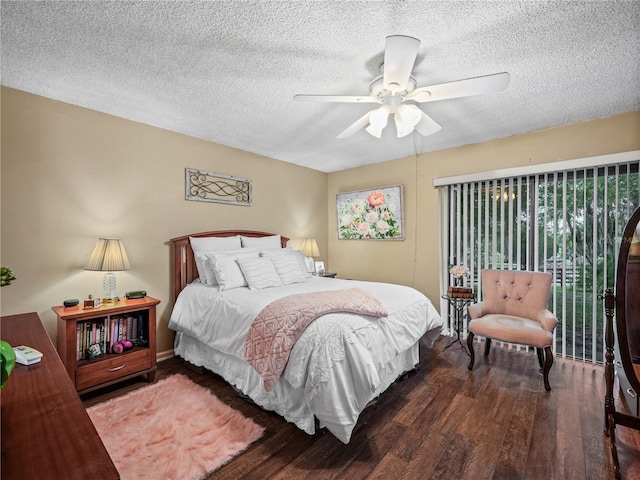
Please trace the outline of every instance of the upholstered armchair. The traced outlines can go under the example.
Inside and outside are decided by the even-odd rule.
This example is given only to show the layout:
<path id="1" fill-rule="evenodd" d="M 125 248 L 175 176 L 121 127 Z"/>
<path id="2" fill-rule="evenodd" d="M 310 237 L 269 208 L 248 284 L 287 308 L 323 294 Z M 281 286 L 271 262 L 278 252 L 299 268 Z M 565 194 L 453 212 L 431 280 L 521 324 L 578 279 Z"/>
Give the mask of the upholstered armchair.
<path id="1" fill-rule="evenodd" d="M 510 343 L 525 345 L 536 348 L 539 364 L 543 371 L 544 384 L 547 391 L 551 391 L 548 375 L 553 362 L 552 344 L 554 331 L 558 322 L 554 314 L 547 310 L 552 282 L 552 274 L 539 272 L 494 270 L 483 269 L 481 273 L 483 294 L 481 302 L 469 306 L 468 310 L 471 320 L 468 325 L 469 333 L 467 342 L 471 358 L 468 368 L 472 371 L 475 359 L 473 344 L 474 335 L 478 335 L 486 338 L 484 355 L 488 356 L 492 339 Z"/>

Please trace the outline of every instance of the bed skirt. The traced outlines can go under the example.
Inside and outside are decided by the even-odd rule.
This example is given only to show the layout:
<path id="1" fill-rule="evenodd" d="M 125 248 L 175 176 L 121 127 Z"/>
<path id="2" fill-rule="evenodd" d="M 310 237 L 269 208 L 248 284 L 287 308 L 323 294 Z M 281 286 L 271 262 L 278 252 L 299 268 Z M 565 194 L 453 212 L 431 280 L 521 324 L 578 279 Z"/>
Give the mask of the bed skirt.
<path id="1" fill-rule="evenodd" d="M 196 339 L 178 332 L 176 332 L 174 349 L 176 354 L 196 366 L 205 368 L 219 375 L 232 385 L 249 397 L 258 405 L 266 410 L 273 411 L 308 434 L 314 434 L 316 426 L 315 414 L 305 395 L 304 388 L 295 388 L 282 376 L 272 392 L 266 392 L 262 385 L 262 380 L 258 373 L 245 362 L 237 358 L 211 349 Z M 419 341 L 406 351 L 398 355 L 379 372 L 380 384 L 370 392 L 369 402 L 373 400 L 388 388 L 403 373 L 413 370 L 419 362 Z M 359 413 L 354 418 L 347 420 L 336 418 L 334 423 L 331 419 L 319 423 L 320 427 L 325 427 L 344 443 L 348 443 Z M 332 405 L 329 397 L 324 405 Z M 432 343 L 430 338 L 425 344 Z"/>

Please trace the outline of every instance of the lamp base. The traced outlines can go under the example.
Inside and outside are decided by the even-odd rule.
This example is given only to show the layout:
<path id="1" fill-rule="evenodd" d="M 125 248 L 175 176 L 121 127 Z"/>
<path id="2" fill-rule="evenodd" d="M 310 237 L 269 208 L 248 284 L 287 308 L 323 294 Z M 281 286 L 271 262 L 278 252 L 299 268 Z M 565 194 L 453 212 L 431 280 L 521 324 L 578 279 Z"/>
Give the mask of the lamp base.
<path id="1" fill-rule="evenodd" d="M 305 264 L 308 272 L 311 273 L 315 273 L 315 263 L 313 257 L 305 257 Z"/>
<path id="2" fill-rule="evenodd" d="M 113 303 L 117 297 L 117 284 L 115 274 L 112 272 L 108 272 L 104 274 L 103 283 L 103 292 L 102 303 Z"/>
<path id="3" fill-rule="evenodd" d="M 113 297 L 104 297 L 101 299 L 101 303 L 103 304 L 107 304 L 116 303 L 120 301 L 120 298 L 117 296 Z"/>

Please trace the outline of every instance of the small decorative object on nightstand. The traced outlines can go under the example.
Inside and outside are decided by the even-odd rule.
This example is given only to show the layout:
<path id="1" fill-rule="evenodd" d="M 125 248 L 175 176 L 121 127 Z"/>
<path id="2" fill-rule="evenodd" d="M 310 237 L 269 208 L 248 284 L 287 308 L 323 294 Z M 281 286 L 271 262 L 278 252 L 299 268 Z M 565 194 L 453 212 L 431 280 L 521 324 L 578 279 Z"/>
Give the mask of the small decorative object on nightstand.
<path id="1" fill-rule="evenodd" d="M 321 275 L 320 272 L 317 276 L 323 277 L 334 278 L 336 277 L 337 273 L 335 272 L 323 272 Z"/>
<path id="2" fill-rule="evenodd" d="M 146 374 L 149 382 L 154 382 L 156 366 L 156 307 L 161 301 L 150 297 L 146 297 L 139 299 L 126 299 L 113 303 L 103 304 L 91 309 L 71 309 L 60 306 L 51 307 L 57 316 L 58 353 L 77 391 L 82 394 L 124 380 Z M 129 342 L 132 348 L 125 348 Z"/>

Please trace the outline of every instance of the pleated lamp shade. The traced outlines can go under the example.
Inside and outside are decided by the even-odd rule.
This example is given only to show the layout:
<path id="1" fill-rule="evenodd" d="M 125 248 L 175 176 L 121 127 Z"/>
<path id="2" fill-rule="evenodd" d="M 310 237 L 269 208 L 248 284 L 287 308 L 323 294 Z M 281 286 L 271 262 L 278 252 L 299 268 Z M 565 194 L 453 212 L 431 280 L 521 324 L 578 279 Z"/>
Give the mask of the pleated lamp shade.
<path id="1" fill-rule="evenodd" d="M 301 246 L 301 251 L 305 256 L 316 257 L 320 255 L 317 243 L 315 239 L 304 239 Z"/>

